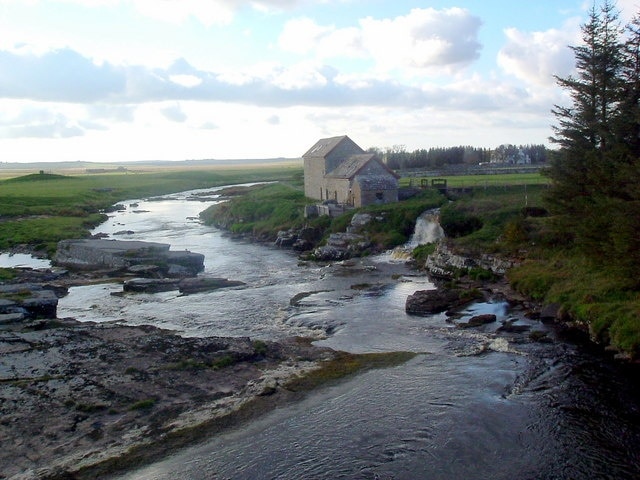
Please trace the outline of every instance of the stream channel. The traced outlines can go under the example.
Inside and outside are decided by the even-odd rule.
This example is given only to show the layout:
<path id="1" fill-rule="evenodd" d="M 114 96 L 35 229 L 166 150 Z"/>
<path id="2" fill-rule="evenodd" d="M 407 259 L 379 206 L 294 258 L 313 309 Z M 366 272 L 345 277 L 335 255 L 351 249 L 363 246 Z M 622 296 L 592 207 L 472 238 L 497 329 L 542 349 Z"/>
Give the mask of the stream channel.
<path id="1" fill-rule="evenodd" d="M 175 292 L 114 296 L 121 284 L 74 287 L 59 303 L 58 315 L 84 321 L 150 324 L 177 331 L 186 336 L 241 336 L 277 340 L 294 334 L 315 338 L 317 344 L 351 352 L 412 351 L 420 354 L 402 366 L 364 373 L 311 393 L 305 400 L 267 413 L 255 422 L 211 438 L 118 478 L 127 479 L 522 479 L 640 478 L 640 399 L 635 369 L 611 363 L 548 326 L 525 318 L 522 312 L 510 310 L 505 302 L 473 304 L 464 315 L 495 312 L 499 322 L 468 330 L 457 328 L 443 314 L 426 317 L 408 316 L 404 310 L 405 298 L 417 290 L 435 288 L 430 280 L 388 254 L 329 266 L 300 262 L 293 252 L 234 239 L 197 221 L 198 213 L 217 201 L 215 189 L 124 202 L 127 210 L 116 213 L 94 231 L 107 233 L 113 238 L 166 242 L 175 250 L 188 249 L 205 255 L 205 274 L 243 281 L 247 286 L 182 297 Z M 523 333 L 503 333 L 496 330 L 508 318 L 531 328 Z M 532 342 L 529 333 L 536 330 L 551 341 Z"/>

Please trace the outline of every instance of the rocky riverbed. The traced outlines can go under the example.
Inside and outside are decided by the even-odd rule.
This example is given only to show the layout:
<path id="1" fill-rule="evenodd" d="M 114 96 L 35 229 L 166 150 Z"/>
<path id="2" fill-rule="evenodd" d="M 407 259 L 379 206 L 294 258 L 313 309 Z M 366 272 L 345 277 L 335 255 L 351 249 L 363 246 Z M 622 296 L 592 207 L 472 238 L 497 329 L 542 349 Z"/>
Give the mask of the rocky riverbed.
<path id="1" fill-rule="evenodd" d="M 332 350 L 313 347 L 296 339 L 277 343 L 252 340 L 248 338 L 186 338 L 149 326 L 132 327 L 113 324 L 80 323 L 72 319 L 34 320 L 0 331 L 0 465 L 0 478 L 95 478 L 96 465 L 103 464 L 109 469 L 188 442 L 194 431 L 220 428 L 218 420 L 226 422 L 253 401 L 277 397 L 282 383 L 317 366 L 317 360 L 332 357 Z M 83 471 L 94 472 L 85 477 L 74 475 Z"/>

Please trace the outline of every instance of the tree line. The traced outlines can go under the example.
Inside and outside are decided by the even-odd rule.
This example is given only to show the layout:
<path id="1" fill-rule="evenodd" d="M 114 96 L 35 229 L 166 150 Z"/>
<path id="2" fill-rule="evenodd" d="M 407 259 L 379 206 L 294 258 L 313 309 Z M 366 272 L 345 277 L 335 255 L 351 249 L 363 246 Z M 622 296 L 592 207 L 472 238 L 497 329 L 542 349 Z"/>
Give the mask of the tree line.
<path id="1" fill-rule="evenodd" d="M 599 6 L 594 5 L 586 22 L 582 27 L 582 44 L 572 47 L 575 59 L 575 73 L 565 78 L 556 77 L 558 84 L 569 94 L 571 101 L 569 106 L 556 105 L 553 110 L 556 120 L 552 141 L 559 147 L 550 158 L 546 174 L 552 181 L 548 199 L 551 210 L 556 214 L 556 230 L 567 241 L 584 250 L 590 258 L 623 268 L 636 275 L 640 260 L 640 21 L 638 14 L 628 25 L 622 25 L 618 11 L 612 2 L 605 0 Z"/>
<path id="2" fill-rule="evenodd" d="M 548 149 L 543 145 L 517 145 L 505 144 L 493 149 L 468 146 L 444 147 L 434 147 L 427 149 L 418 149 L 410 152 L 402 145 L 396 145 L 382 149 L 374 147 L 368 149 L 370 153 L 375 153 L 382 158 L 388 167 L 395 170 L 416 169 L 420 168 L 433 169 L 449 165 L 476 165 L 493 162 L 498 163 L 528 163 L 535 164 L 546 163 L 548 156 Z"/>

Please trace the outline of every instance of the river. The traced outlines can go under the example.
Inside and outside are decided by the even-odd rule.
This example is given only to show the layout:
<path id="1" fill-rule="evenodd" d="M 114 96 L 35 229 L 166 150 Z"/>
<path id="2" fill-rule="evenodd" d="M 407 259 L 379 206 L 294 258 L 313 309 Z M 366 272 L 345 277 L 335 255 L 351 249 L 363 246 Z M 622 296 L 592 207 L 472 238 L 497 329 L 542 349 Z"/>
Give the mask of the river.
<path id="1" fill-rule="evenodd" d="M 415 317 L 404 314 L 405 298 L 416 290 L 434 288 L 431 282 L 388 254 L 329 266 L 300 262 L 292 252 L 236 240 L 197 221 L 197 214 L 215 201 L 216 189 L 207 194 L 188 192 L 150 200 L 132 200 L 95 230 L 116 238 L 166 242 L 174 249 L 187 249 L 205 254 L 205 273 L 245 282 L 247 286 L 182 297 L 173 292 L 144 295 L 111 296 L 121 285 L 76 286 L 60 301 L 58 315 L 89 321 L 116 321 L 132 324 L 151 324 L 177 331 L 186 336 L 244 336 L 275 340 L 292 335 L 311 336 L 317 344 L 357 353 L 402 350 L 420 353 L 413 360 L 397 367 L 365 373 L 311 393 L 304 401 L 268 413 L 253 423 L 174 453 L 161 461 L 119 477 L 123 479 L 516 479 L 640 478 L 640 395 L 635 369 L 610 363 L 550 327 L 528 319 L 502 302 L 473 304 L 464 316 L 482 312 L 496 313 L 499 322 L 472 329 L 458 329 L 442 315 Z M 497 327 L 506 319 L 516 319 L 550 341 L 530 342 L 529 333 L 500 333 Z"/>

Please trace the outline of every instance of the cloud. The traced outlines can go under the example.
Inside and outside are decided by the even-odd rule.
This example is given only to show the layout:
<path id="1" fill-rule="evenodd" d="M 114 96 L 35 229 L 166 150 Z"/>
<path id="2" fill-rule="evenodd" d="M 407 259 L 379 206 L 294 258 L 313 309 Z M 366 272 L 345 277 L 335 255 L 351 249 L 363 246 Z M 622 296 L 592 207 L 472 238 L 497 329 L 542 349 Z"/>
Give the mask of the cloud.
<path id="1" fill-rule="evenodd" d="M 162 115 L 169 120 L 174 122 L 181 123 L 185 122 L 187 119 L 187 115 L 183 111 L 179 105 L 172 105 L 161 109 Z"/>
<path id="2" fill-rule="evenodd" d="M 284 50 L 300 54 L 314 54 L 319 58 L 339 58 L 366 57 L 374 61 L 377 69 L 386 72 L 398 69 L 448 73 L 466 66 L 478 58 L 481 46 L 477 38 L 481 20 L 464 9 L 454 8 L 439 10 L 428 8 L 422 9 L 412 9 L 408 15 L 381 20 L 368 17 L 360 20 L 358 26 L 339 29 L 332 25 L 323 26 L 308 18 L 300 18 L 289 21 L 285 26 L 279 38 L 279 44 Z"/>
<path id="3" fill-rule="evenodd" d="M 0 138 L 6 139 L 11 138 L 67 138 L 80 136 L 84 136 L 84 130 L 70 122 L 62 116 L 42 122 L 15 124 L 0 127 Z"/>
<path id="4" fill-rule="evenodd" d="M 41 55 L 29 53 L 24 54 L 0 51 L 0 98 L 25 98 L 54 101 L 88 102 L 106 98 L 123 90 L 126 79 L 122 70 L 107 63 L 98 65 L 69 48 L 52 51 Z"/>
<path id="5" fill-rule="evenodd" d="M 580 43 L 580 29 L 578 20 L 574 19 L 567 22 L 561 30 L 555 29 L 539 32 L 523 32 L 514 28 L 504 30 L 508 41 L 498 54 L 497 61 L 500 67 L 507 73 L 531 85 L 546 86 L 555 85 L 554 74 L 564 78 L 574 69 L 574 55 L 568 45 L 576 45 Z"/>
<path id="6" fill-rule="evenodd" d="M 263 12 L 270 12 L 295 7 L 301 0 L 57 0 L 68 3 L 72 3 L 91 8 L 98 7 L 115 7 L 121 5 L 128 5 L 134 8 L 141 14 L 152 19 L 168 23 L 181 24 L 192 18 L 206 26 L 231 24 L 235 16 L 236 12 L 242 8 L 250 7 Z"/>
<path id="7" fill-rule="evenodd" d="M 183 101 L 227 102 L 268 107 L 314 106 L 318 107 L 383 106 L 416 109 L 437 105 L 443 108 L 472 108 L 480 103 L 487 108 L 499 108 L 499 97 L 492 92 L 500 91 L 499 84 L 492 84 L 480 91 L 473 90 L 474 84 L 462 86 L 450 84 L 446 87 L 410 85 L 372 75 L 364 76 L 342 75 L 334 68 L 320 62 L 306 61 L 287 67 L 276 64 L 267 64 L 246 73 L 236 72 L 234 78 L 214 72 L 196 69 L 183 59 L 165 69 L 157 68 L 153 69 L 137 65 L 117 67 L 108 64 L 96 65 L 90 59 L 68 49 L 41 55 L 22 55 L 0 51 L 0 98 L 83 104 L 90 105 L 91 113 L 126 122 L 132 121 L 134 105 L 154 102 Z M 177 107 L 170 107 L 162 113 L 172 121 L 184 121 L 183 112 Z M 519 73 L 514 62 L 511 66 L 513 72 Z"/>

